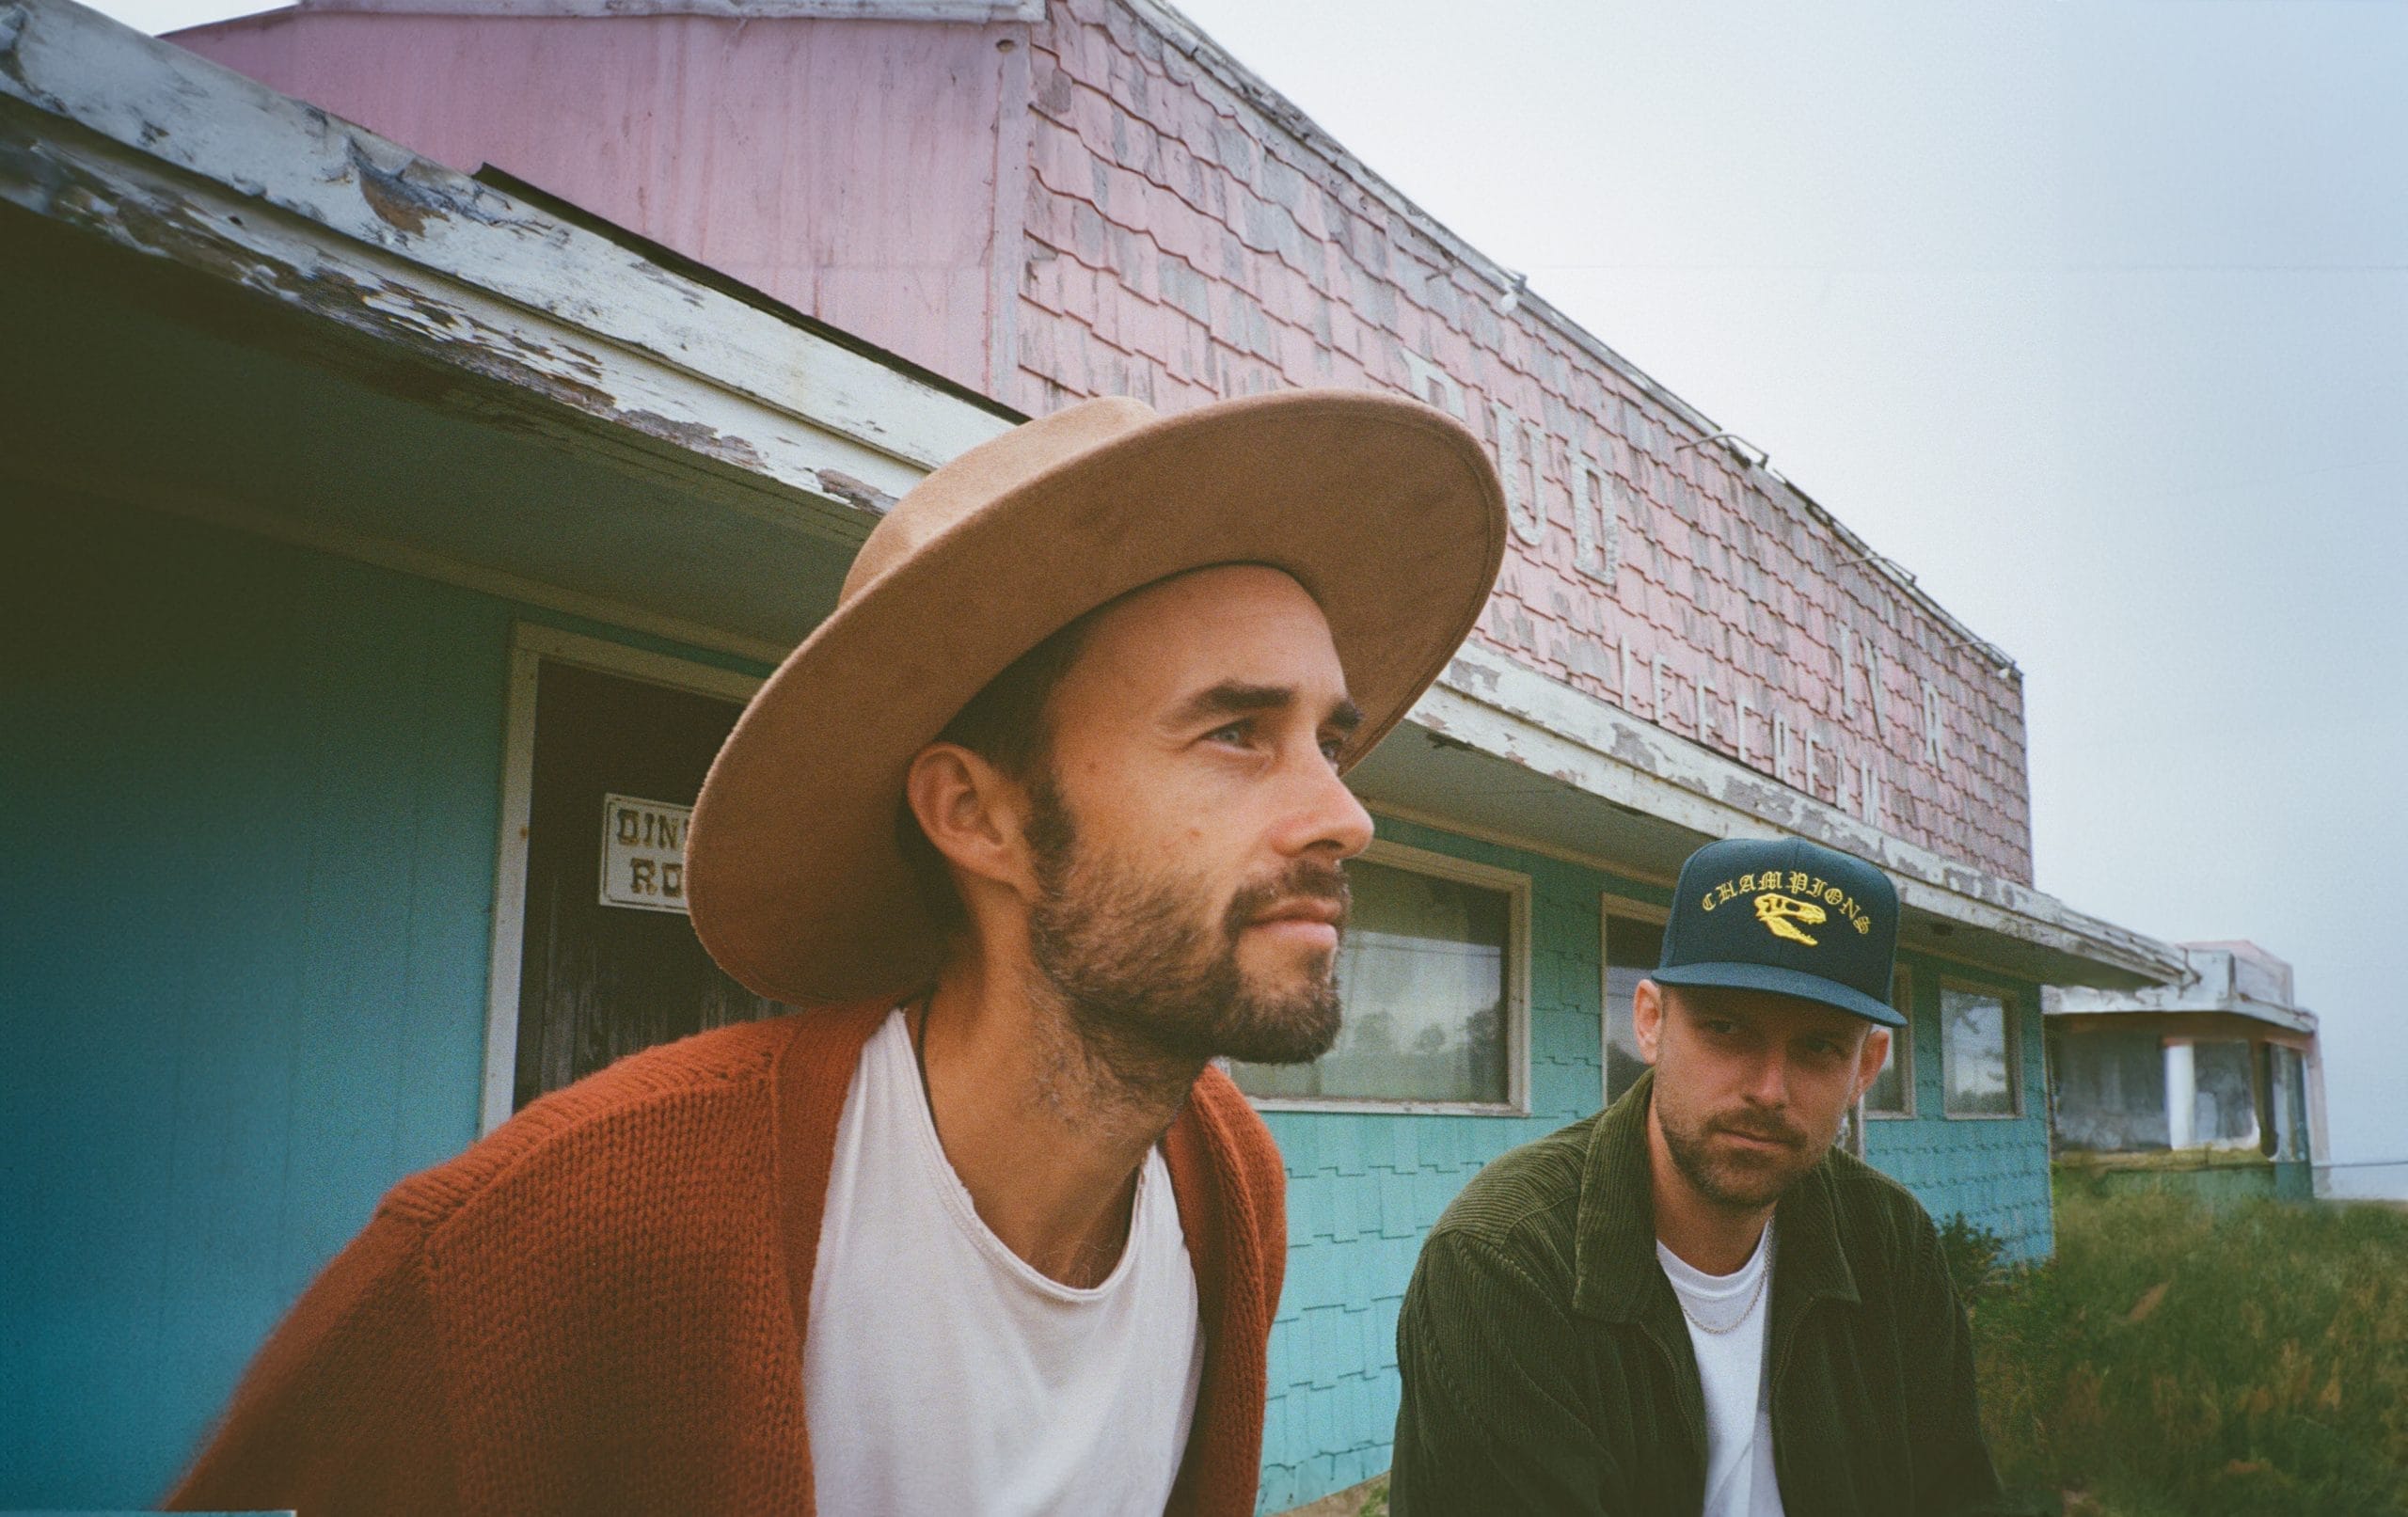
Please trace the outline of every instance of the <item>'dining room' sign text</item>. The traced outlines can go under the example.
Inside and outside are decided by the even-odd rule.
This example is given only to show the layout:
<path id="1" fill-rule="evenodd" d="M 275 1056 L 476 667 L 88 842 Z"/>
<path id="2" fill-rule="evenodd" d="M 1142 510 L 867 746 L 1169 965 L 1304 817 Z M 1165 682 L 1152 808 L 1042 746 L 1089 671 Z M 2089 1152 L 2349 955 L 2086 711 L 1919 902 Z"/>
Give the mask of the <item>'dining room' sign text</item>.
<path id="1" fill-rule="evenodd" d="M 683 852 L 692 807 L 611 794 L 604 796 L 600 905 L 677 912 L 687 912 Z"/>

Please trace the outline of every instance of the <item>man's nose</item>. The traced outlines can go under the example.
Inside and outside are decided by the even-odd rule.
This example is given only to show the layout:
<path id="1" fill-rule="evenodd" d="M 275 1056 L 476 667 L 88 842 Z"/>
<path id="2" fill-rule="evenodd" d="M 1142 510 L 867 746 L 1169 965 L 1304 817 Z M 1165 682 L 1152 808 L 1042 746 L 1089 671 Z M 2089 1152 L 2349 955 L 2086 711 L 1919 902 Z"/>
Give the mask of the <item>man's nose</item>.
<path id="1" fill-rule="evenodd" d="M 1756 1064 L 1747 1093 L 1752 1104 L 1776 1111 L 1785 1107 L 1787 1099 L 1786 1082 L 1786 1059 L 1783 1053 L 1776 1050 L 1763 1055 Z"/>
<path id="2" fill-rule="evenodd" d="M 1317 749 L 1301 767 L 1300 785 L 1282 850 L 1295 855 L 1319 851 L 1334 861 L 1354 857 L 1367 847 L 1373 834 L 1373 821 L 1357 798 Z"/>

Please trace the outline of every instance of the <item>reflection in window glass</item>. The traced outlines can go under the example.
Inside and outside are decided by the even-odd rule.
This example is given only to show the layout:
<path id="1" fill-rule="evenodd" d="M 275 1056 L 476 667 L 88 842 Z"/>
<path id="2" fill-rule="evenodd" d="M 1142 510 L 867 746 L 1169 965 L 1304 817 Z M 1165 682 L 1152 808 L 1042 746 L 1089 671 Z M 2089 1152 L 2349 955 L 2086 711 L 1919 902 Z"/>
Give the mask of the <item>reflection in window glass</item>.
<path id="1" fill-rule="evenodd" d="M 2015 1114 L 2016 1100 L 2010 1056 L 2009 1019 L 2004 1001 L 1997 994 L 1954 987 L 1941 987 L 1942 1067 L 1945 1113 L 1950 1115 L 2005 1115 Z"/>
<path id="2" fill-rule="evenodd" d="M 2154 1032 L 2102 1031 L 2067 1035 L 2059 1041 L 2054 1078 L 2055 1120 L 2058 1137 L 2067 1147 L 2100 1153 L 2161 1151 L 2170 1146 L 2165 1060 L 2162 1038 Z"/>
<path id="3" fill-rule="evenodd" d="M 1610 915 L 1606 920 L 1607 970 L 1605 986 L 1606 1065 L 1606 1096 L 1608 1103 L 1621 1098 L 1647 1067 L 1636 1042 L 1632 1007 L 1635 986 L 1659 965 L 1664 927 L 1659 924 Z"/>
<path id="4" fill-rule="evenodd" d="M 2304 1161 L 2309 1158 L 2304 1059 L 2296 1050 L 2277 1045 L 2270 1048 L 2270 1087 L 2274 1123 L 2274 1158 L 2281 1161 Z"/>
<path id="5" fill-rule="evenodd" d="M 2223 1146 L 2256 1146 L 2259 1134 L 2251 1072 L 2251 1047 L 2242 1040 L 2200 1041 L 2193 1045 L 2194 1103 L 2192 1130 L 2194 1143 Z"/>
<path id="6" fill-rule="evenodd" d="M 1881 1069 L 1864 1093 L 1863 1107 L 1867 1114 L 1902 1115 L 1911 1114 L 1912 1047 L 1912 999 L 1910 979 L 1905 970 L 1894 972 L 1890 1004 L 1909 1019 L 1909 1026 L 1890 1030 L 1890 1049 Z"/>
<path id="7" fill-rule="evenodd" d="M 1508 1028 L 1511 896 L 1503 891 L 1357 859 L 1346 867 L 1354 901 L 1337 968 L 1345 1020 L 1333 1050 L 1309 1065 L 1275 1066 L 1232 1063 L 1231 1073 L 1243 1090 L 1256 1097 L 1496 1103 L 1510 1101 Z"/>

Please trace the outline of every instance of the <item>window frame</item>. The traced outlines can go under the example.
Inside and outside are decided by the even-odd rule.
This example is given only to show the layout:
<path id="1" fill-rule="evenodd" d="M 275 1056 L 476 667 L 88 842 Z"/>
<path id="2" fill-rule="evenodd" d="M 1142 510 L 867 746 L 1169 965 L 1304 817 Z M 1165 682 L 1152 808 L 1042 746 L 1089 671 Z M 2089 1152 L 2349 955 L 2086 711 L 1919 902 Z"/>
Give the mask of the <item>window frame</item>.
<path id="1" fill-rule="evenodd" d="M 1866 1121 L 1911 1121 L 1919 1117 L 1916 1083 L 1915 1047 L 1915 974 L 1911 965 L 1894 965 L 1889 1003 L 1907 1019 L 1905 1026 L 1889 1029 L 1893 1050 L 1892 1059 L 1899 1071 L 1903 1107 L 1895 1111 L 1882 1111 L 1863 1106 L 1862 1114 Z"/>
<path id="2" fill-rule="evenodd" d="M 2020 997 L 2011 989 L 1977 980 L 1942 973 L 1937 977 L 1940 1018 L 1937 1029 L 1940 1035 L 1941 1118 L 1950 1121 L 2019 1121 L 2027 1117 L 2021 1036 Z M 1948 1044 L 1945 1013 L 1945 994 L 1951 988 L 1997 1000 L 2002 1009 L 2011 1109 L 2001 1114 L 1949 1111 Z"/>
<path id="3" fill-rule="evenodd" d="M 1599 892 L 1598 940 L 1599 1038 L 1598 1067 L 1600 1109 L 1610 1105 L 1614 1098 L 1608 1088 L 1610 1075 L 1610 995 L 1608 978 L 1610 972 L 1610 920 L 1617 916 L 1662 926 L 1669 925 L 1670 906 L 1609 891 Z"/>
<path id="4" fill-rule="evenodd" d="M 1497 891 L 1508 896 L 1507 942 L 1503 960 L 1508 980 L 1505 1011 L 1507 1100 L 1500 1102 L 1439 1101 L 1390 1097 L 1299 1097 L 1245 1095 L 1258 1112 L 1339 1114 L 1529 1116 L 1529 993 L 1531 953 L 1531 878 L 1528 874 L 1374 837 L 1360 858 L 1363 861 Z"/>
<path id="5" fill-rule="evenodd" d="M 2312 1157 L 2306 1098 L 2307 1056 L 2303 1050 L 2287 1043 L 2269 1038 L 2259 1044 L 2265 1065 L 2266 1093 L 2266 1127 L 2273 1141 L 2273 1151 L 2267 1156 L 2275 1162 L 2308 1162 Z M 2283 1154 L 2281 1115 L 2286 1102 L 2295 1097 L 2296 1104 L 2290 1113 L 2292 1122 L 2291 1132 L 2300 1152 L 2288 1160 Z M 2286 1056 L 2292 1063 L 2296 1084 L 2282 1080 L 2282 1067 Z"/>

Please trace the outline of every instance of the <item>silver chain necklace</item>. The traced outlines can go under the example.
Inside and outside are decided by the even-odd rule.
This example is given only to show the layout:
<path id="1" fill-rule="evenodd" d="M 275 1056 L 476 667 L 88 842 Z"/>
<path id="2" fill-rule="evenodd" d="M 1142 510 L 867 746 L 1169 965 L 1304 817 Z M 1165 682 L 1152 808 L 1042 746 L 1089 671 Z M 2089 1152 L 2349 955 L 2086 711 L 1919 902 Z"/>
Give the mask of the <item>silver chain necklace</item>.
<path id="1" fill-rule="evenodd" d="M 1747 1302 L 1738 1314 L 1727 1322 L 1718 1325 L 1702 1319 L 1691 1309 L 1685 1294 L 1675 1288 L 1673 1292 L 1683 1314 L 1691 1324 L 1701 1331 L 1713 1335 L 1724 1335 L 1738 1329 L 1752 1313 L 1771 1273 L 1771 1260 L 1766 1259 Z"/>

